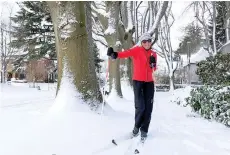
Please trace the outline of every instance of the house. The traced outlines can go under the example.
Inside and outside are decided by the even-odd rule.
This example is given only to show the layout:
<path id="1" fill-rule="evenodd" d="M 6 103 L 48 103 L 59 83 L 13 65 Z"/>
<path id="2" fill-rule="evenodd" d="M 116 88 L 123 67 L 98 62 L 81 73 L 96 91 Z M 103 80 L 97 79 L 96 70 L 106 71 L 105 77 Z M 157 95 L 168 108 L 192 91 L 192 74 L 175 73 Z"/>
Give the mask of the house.
<path id="1" fill-rule="evenodd" d="M 26 63 L 25 74 L 26 72 L 26 80 L 30 82 L 54 82 L 56 78 L 57 75 L 56 70 L 57 70 L 56 66 L 55 61 L 49 59 L 43 58 L 42 58 L 38 60 L 31 60 Z"/>
<path id="2" fill-rule="evenodd" d="M 12 80 L 10 79 L 12 78 L 21 79 L 19 80 L 25 79 L 25 73 L 22 69 L 18 70 L 15 71 L 14 68 L 15 68 L 14 65 L 15 60 L 19 58 L 21 56 L 19 55 L 13 55 L 9 57 L 7 57 L 5 61 L 7 62 L 6 69 L 6 80 L 8 81 Z M 0 61 L 1 75 L 1 80 L 3 77 L 2 64 Z M 22 63 L 22 65 L 21 63 L 22 67 L 26 64 Z"/>
<path id="3" fill-rule="evenodd" d="M 7 76 L 7 81 L 11 81 L 12 78 L 16 80 L 25 80 L 29 82 L 54 82 L 57 77 L 57 63 L 56 61 L 44 58 L 42 58 L 38 60 L 34 60 L 24 61 L 20 60 L 20 55 L 12 55 L 10 59 L 6 60 L 9 61 L 6 68 L 7 73 L 6 78 Z M 1 78 L 3 75 L 1 71 L 1 73 Z M 0 65 L 1 69 L 2 68 L 1 66 L 1 62 Z"/>
<path id="4" fill-rule="evenodd" d="M 206 59 L 209 55 L 208 51 L 204 50 L 204 49 L 202 46 L 196 53 L 192 54 L 189 62 L 189 57 L 188 59 L 187 55 L 181 55 L 181 62 L 179 66 L 178 67 L 177 71 L 175 72 L 175 76 L 179 76 L 180 73 L 181 79 L 181 83 L 184 84 L 197 84 L 201 83 L 199 79 L 199 77 L 196 73 L 197 68 L 196 64 L 201 61 Z"/>
<path id="5" fill-rule="evenodd" d="M 218 51 L 222 52 L 223 53 L 227 53 L 225 54 L 230 53 L 230 41 L 229 41 L 221 47 Z"/>

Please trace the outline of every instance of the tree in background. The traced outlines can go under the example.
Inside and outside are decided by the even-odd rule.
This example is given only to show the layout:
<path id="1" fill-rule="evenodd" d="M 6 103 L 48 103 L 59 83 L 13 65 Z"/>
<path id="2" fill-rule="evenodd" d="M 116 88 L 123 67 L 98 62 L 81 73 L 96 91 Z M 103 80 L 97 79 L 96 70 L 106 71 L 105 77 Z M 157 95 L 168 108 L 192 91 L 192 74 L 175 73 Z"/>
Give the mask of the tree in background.
<path id="1" fill-rule="evenodd" d="M 122 51 L 122 49 L 127 49 L 131 48 L 134 44 L 139 44 L 138 39 L 142 32 L 149 32 L 153 36 L 155 36 L 154 43 L 156 42 L 158 34 L 158 27 L 161 20 L 168 6 L 168 2 L 151 2 L 147 3 L 146 10 L 143 16 L 141 18 L 139 10 L 142 4 L 144 5 L 142 1 L 138 2 L 132 1 L 134 2 L 97 2 L 93 3 L 93 19 L 95 28 L 93 29 L 93 33 L 97 35 L 97 37 L 100 36 L 102 44 L 104 45 L 113 47 L 115 51 Z M 118 96 L 122 97 L 121 87 L 120 80 L 120 62 L 121 60 L 110 61 L 109 76 L 110 90 L 114 90 L 117 95 Z M 127 59 L 126 66 L 127 73 L 130 85 L 132 85 L 132 80 L 131 59 Z M 150 9 L 150 11 L 147 10 Z"/>
<path id="2" fill-rule="evenodd" d="M 176 52 L 172 50 L 171 37 L 171 32 L 170 30 L 175 20 L 171 10 L 172 4 L 172 2 L 169 2 L 168 7 L 168 8 L 166 11 L 165 15 L 164 15 L 159 28 L 159 41 L 157 45 L 158 45 L 161 50 L 160 52 L 163 56 L 165 59 L 167 66 L 170 85 L 170 91 L 173 91 L 174 89 L 174 74 L 178 66 L 179 61 L 180 57 L 179 55 L 175 53 Z"/>
<path id="3" fill-rule="evenodd" d="M 15 48 L 20 52 L 16 54 L 19 55 L 15 61 L 14 65 L 15 69 L 19 68 L 24 62 L 32 61 L 31 63 L 36 60 L 43 58 L 54 60 L 56 59 L 55 40 L 54 32 L 51 17 L 49 12 L 48 7 L 46 2 L 34 1 L 27 1 L 23 2 L 16 3 L 19 5 L 20 9 L 15 16 L 11 17 L 14 25 L 12 34 L 13 40 L 10 46 Z M 95 63 L 98 73 L 101 67 L 100 65 L 101 59 L 99 59 L 99 55 L 98 50 L 95 43 L 93 47 L 94 53 Z"/>
<path id="4" fill-rule="evenodd" d="M 13 39 L 11 43 L 11 46 L 16 48 L 20 51 L 24 51 L 23 54 L 19 53 L 22 57 L 22 59 L 30 60 L 31 59 L 38 59 L 43 58 L 52 59 L 56 59 L 55 42 L 55 40 L 53 26 L 46 2 L 38 1 L 26 1 L 22 2 L 17 3 L 19 4 L 20 9 L 14 17 L 10 17 L 13 22 Z"/>
<path id="5" fill-rule="evenodd" d="M 8 17 L 6 16 L 2 17 L 4 16 L 1 14 L 0 32 L 0 41 L 1 39 L 0 46 L 1 63 L 0 67 L 1 65 L 0 71 L 1 69 L 1 73 L 0 77 L 2 83 L 3 82 L 4 83 L 8 75 L 7 74 L 8 66 L 12 63 L 14 58 L 15 58 L 15 54 L 17 53 L 17 50 L 9 45 L 12 41 L 12 20 L 9 18 L 12 16 L 13 12 L 14 6 L 6 2 L 3 3 L 4 8 L 2 8 L 2 13 L 5 8 L 6 10 L 7 8 L 9 15 Z M 4 18 L 8 18 L 9 20 L 8 21 L 4 21 Z"/>
<path id="6" fill-rule="evenodd" d="M 217 15 L 216 18 L 216 33 L 215 31 L 216 37 L 215 35 L 216 39 L 216 46 L 217 50 L 221 48 L 226 42 L 226 35 L 225 22 L 227 11 L 227 10 L 226 6 L 225 1 L 217 1 L 216 4 Z M 213 22 L 214 21 L 210 20 L 208 28 L 209 28 L 209 35 L 210 45 L 213 45 Z M 212 48 L 214 47 L 212 46 L 211 46 Z"/>
<path id="7" fill-rule="evenodd" d="M 176 51 L 176 53 L 183 54 L 187 54 L 188 52 L 188 42 L 190 42 L 190 47 L 191 53 L 194 53 L 198 51 L 201 45 L 202 41 L 202 29 L 196 25 L 195 24 L 194 22 L 193 22 L 189 24 L 182 30 L 184 33 L 184 35 L 182 39 L 181 40 L 181 44 L 180 42 L 179 47 Z"/>

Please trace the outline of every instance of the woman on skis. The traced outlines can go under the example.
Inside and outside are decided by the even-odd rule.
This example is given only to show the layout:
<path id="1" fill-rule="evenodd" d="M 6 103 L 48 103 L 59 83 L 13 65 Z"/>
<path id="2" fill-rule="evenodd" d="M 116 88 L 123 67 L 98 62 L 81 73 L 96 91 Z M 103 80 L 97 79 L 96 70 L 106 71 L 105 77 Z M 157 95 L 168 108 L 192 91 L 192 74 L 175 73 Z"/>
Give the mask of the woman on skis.
<path id="1" fill-rule="evenodd" d="M 146 33 L 140 37 L 141 46 L 136 46 L 127 50 L 120 52 L 114 52 L 113 48 L 111 47 L 108 48 L 107 55 L 111 57 L 112 59 L 133 57 L 132 58 L 133 62 L 133 86 L 134 90 L 135 112 L 135 122 L 134 127 L 132 131 L 132 136 L 134 137 L 138 136 L 140 129 L 141 135 L 141 139 L 146 139 L 151 119 L 152 110 L 153 110 L 154 87 L 154 79 L 152 74 L 156 69 L 156 64 L 157 56 L 156 52 L 151 49 L 152 43 L 152 38 L 150 34 Z"/>

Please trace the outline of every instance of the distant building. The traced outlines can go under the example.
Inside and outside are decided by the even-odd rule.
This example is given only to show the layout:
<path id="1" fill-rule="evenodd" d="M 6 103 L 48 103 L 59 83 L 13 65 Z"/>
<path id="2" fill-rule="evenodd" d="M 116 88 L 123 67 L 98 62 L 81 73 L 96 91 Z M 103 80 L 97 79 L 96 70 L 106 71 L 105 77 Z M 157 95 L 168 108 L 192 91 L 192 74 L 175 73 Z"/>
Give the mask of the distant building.
<path id="1" fill-rule="evenodd" d="M 15 80 L 25 80 L 29 82 L 34 82 L 32 81 L 39 82 L 54 82 L 57 77 L 57 63 L 56 61 L 44 58 L 42 58 L 38 60 L 32 60 L 28 61 L 18 60 L 20 59 L 20 55 L 13 55 L 6 61 L 9 61 L 6 68 L 7 73 L 6 78 L 7 81 L 11 81 L 12 77 Z M 1 63 L 0 64 L 0 68 L 2 68 Z M 16 66 L 20 66 L 21 67 L 14 67 Z"/>
<path id="2" fill-rule="evenodd" d="M 14 64 L 15 60 L 19 58 L 21 56 L 19 55 L 13 55 L 8 58 L 6 58 L 7 63 L 8 61 L 6 68 L 6 80 L 9 81 L 12 79 L 10 78 L 14 78 L 21 79 L 19 80 L 25 79 L 25 73 L 23 69 L 22 69 L 24 66 L 25 65 L 23 61 L 21 64 L 21 67 L 22 65 L 21 69 L 17 70 L 14 70 Z M 0 61 L 0 67 L 2 70 L 2 64 Z M 3 72 L 1 69 L 1 77 L 3 76 Z"/>
<path id="3" fill-rule="evenodd" d="M 56 65 L 54 61 L 49 59 L 43 58 L 42 58 L 38 60 L 31 60 L 26 63 L 25 71 L 26 75 L 26 80 L 30 82 L 54 82 L 57 76 L 56 75 Z"/>
<path id="4" fill-rule="evenodd" d="M 175 73 L 175 77 L 180 75 L 181 79 L 181 83 L 184 84 L 197 84 L 201 83 L 197 74 L 196 73 L 197 68 L 196 64 L 201 61 L 206 59 L 209 55 L 208 51 L 204 50 L 201 46 L 200 50 L 195 53 L 191 55 L 190 60 L 190 64 L 187 55 L 181 55 L 181 62 L 179 66 L 178 67 L 177 71 Z"/>
<path id="5" fill-rule="evenodd" d="M 228 42 L 221 47 L 218 51 L 224 53 L 230 53 L 230 41 Z"/>

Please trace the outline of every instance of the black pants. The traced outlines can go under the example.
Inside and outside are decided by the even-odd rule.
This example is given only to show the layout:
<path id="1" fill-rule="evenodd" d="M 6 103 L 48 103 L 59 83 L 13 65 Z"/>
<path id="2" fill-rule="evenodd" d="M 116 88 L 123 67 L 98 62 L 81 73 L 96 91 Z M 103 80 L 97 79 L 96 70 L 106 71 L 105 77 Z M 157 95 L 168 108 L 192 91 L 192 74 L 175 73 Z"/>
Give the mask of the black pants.
<path id="1" fill-rule="evenodd" d="M 151 119 L 151 116 L 153 108 L 154 89 L 154 83 L 152 82 L 146 82 L 138 81 L 134 80 L 133 83 L 134 91 L 135 109 L 135 127 L 139 129 L 140 129 L 141 132 L 145 132 L 148 133 L 148 130 Z"/>

